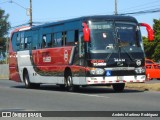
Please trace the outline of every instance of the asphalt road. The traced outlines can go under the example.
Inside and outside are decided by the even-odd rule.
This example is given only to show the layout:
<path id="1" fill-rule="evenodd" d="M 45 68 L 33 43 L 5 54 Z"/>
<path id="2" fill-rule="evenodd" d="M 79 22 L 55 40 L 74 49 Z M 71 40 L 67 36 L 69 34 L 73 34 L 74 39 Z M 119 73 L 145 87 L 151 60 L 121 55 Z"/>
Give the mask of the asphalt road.
<path id="1" fill-rule="evenodd" d="M 17 83 L 12 81 L 6 80 L 0 80 L 0 110 L 1 112 L 6 111 L 160 111 L 160 92 L 141 91 L 125 89 L 126 90 L 122 93 L 115 93 L 111 88 L 99 87 L 91 87 L 81 88 L 78 92 L 74 93 L 68 92 L 62 90 L 58 87 L 53 85 L 42 85 L 40 89 L 25 89 L 24 84 L 22 83 Z M 119 120 L 120 118 L 109 118 L 115 120 Z M 146 120 L 151 118 L 140 118 Z M 82 120 L 87 120 L 90 118 L 85 118 Z M 122 119 L 128 120 L 128 118 L 121 118 Z M 57 119 L 63 119 L 59 117 L 58 117 Z M 100 118 L 105 120 L 107 119 L 105 118 Z M 96 120 L 99 118 L 93 118 Z M 67 118 L 62 118 L 65 119 L 69 119 Z M 74 119 L 73 116 L 72 119 Z M 45 118 L 48 119 L 50 118 Z M 77 118 L 80 119 L 82 118 Z"/>

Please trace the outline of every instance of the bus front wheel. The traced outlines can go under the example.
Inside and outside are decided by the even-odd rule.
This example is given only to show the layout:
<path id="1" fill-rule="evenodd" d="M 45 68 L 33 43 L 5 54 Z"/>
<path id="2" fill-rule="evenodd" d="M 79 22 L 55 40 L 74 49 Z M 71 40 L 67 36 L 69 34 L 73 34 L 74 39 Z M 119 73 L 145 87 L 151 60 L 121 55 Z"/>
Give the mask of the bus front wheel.
<path id="1" fill-rule="evenodd" d="M 71 75 L 68 75 L 66 81 L 66 85 L 67 91 L 72 92 L 77 91 L 79 88 L 79 86 L 73 85 L 73 80 Z"/>
<path id="2" fill-rule="evenodd" d="M 114 84 L 112 85 L 115 92 L 123 92 L 125 85 L 125 83 L 120 83 L 118 84 Z"/>

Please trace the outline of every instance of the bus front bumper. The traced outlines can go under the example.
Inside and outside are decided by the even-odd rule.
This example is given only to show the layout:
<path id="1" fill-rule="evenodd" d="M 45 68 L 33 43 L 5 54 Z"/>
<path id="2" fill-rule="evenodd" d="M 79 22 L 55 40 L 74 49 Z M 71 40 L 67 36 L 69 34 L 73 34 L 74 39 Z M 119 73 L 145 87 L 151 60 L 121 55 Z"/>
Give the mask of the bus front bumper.
<path id="1" fill-rule="evenodd" d="M 99 77 L 86 77 L 86 83 L 87 85 L 96 84 L 107 84 L 122 83 L 144 83 L 146 79 L 146 76 L 144 75 L 138 75 L 136 76 L 113 76 Z"/>

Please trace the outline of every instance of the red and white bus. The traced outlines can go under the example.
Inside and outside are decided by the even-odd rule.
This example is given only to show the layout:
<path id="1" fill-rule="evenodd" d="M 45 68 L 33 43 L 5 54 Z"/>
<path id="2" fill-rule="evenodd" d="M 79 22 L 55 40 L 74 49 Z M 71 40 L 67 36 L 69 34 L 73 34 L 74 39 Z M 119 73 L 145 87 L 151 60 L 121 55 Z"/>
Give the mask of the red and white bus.
<path id="1" fill-rule="evenodd" d="M 123 91 L 125 86 L 125 82 L 144 82 L 146 78 L 145 75 L 145 59 L 143 47 L 142 38 L 140 30 L 140 26 L 145 26 L 148 32 L 148 37 L 151 42 L 154 38 L 153 31 L 149 25 L 144 23 L 138 23 L 136 19 L 132 17 L 128 16 L 93 16 L 83 17 L 51 23 L 38 26 L 16 28 L 12 33 L 11 36 L 9 52 L 9 66 L 10 74 L 9 79 L 15 81 L 20 82 L 24 82 L 27 89 L 28 88 L 39 87 L 41 84 L 50 83 L 58 85 L 65 88 L 69 91 L 75 91 L 79 86 L 104 85 L 112 85 L 114 90 L 118 92 Z"/>

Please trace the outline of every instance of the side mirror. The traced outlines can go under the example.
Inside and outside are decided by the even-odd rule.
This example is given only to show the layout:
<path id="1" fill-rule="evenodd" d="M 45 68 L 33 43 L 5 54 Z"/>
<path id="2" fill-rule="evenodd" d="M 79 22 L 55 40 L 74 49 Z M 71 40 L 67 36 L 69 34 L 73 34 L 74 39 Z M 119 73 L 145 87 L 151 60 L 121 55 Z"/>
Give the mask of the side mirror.
<path id="1" fill-rule="evenodd" d="M 149 41 L 153 41 L 154 39 L 154 31 L 153 30 L 148 24 L 144 23 L 140 23 L 139 25 L 145 27 L 146 27 L 146 29 L 148 33 L 148 39 Z"/>
<path id="2" fill-rule="evenodd" d="M 90 40 L 90 29 L 89 29 L 87 24 L 85 23 L 83 23 L 83 28 L 84 40 L 85 42 L 89 42 Z"/>

